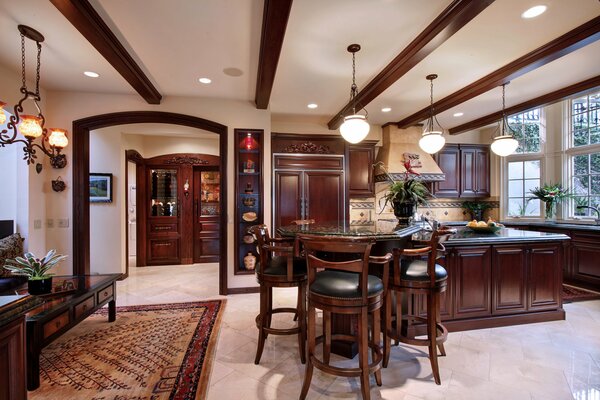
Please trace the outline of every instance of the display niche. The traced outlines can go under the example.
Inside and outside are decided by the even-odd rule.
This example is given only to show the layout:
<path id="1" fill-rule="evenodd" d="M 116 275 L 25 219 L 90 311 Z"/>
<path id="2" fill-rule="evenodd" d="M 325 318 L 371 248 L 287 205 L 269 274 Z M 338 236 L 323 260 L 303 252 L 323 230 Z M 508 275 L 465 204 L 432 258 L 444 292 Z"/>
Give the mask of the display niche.
<path id="1" fill-rule="evenodd" d="M 235 188 L 236 192 L 235 237 L 235 274 L 252 274 L 258 266 L 259 259 L 255 239 L 248 231 L 251 226 L 264 223 L 263 214 L 263 130 L 241 129 L 235 129 L 236 151 L 235 150 L 236 179 Z"/>

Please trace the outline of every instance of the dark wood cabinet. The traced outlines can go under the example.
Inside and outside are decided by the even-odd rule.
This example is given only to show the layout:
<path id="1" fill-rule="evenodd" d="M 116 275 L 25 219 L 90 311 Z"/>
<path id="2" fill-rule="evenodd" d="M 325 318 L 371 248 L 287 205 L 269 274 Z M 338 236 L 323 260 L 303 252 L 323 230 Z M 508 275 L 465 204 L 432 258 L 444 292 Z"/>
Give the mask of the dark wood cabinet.
<path id="1" fill-rule="evenodd" d="M 435 156 L 436 161 L 446 177 L 445 181 L 433 183 L 432 193 L 439 197 L 462 198 L 484 198 L 490 196 L 490 160 L 489 147 L 484 145 L 476 145 L 448 144 L 439 152 Z"/>
<path id="2" fill-rule="evenodd" d="M 264 219 L 263 209 L 264 205 L 263 186 L 263 141 L 264 131 L 252 129 L 234 129 L 236 146 L 235 157 L 236 170 L 235 175 L 235 226 L 234 239 L 235 257 L 234 274 L 253 274 L 259 260 L 254 237 L 247 231 L 251 226 L 263 223 Z"/>
<path id="3" fill-rule="evenodd" d="M 461 247 L 453 248 L 451 254 L 454 265 L 455 280 L 454 281 L 454 318 L 461 318 L 486 316 L 491 314 L 491 246 L 474 246 L 472 247 Z"/>
<path id="4" fill-rule="evenodd" d="M 374 187 L 373 165 L 375 158 L 375 142 L 369 142 L 365 141 L 360 144 L 354 145 L 349 145 L 348 158 L 348 190 L 350 198 L 366 198 L 375 196 Z"/>
<path id="5" fill-rule="evenodd" d="M 273 175 L 274 187 L 274 228 L 287 225 L 298 219 L 314 219 L 322 223 L 344 220 L 346 216 L 346 200 L 345 177 L 343 167 L 344 163 L 343 156 L 329 155 L 274 155 L 274 166 L 275 170 Z"/>
<path id="6" fill-rule="evenodd" d="M 561 264 L 562 248 L 555 245 L 533 245 L 527 249 L 528 287 L 529 285 L 528 302 L 528 310 L 535 310 L 556 309 L 562 305 L 562 271 Z"/>
<path id="7" fill-rule="evenodd" d="M 220 174 L 216 168 L 195 168 L 193 172 L 194 192 L 194 244 L 193 255 L 195 263 L 212 262 L 218 262 L 220 255 L 220 226 L 219 221 L 220 207 L 219 203 L 220 189 Z"/>
<path id="8" fill-rule="evenodd" d="M 527 306 L 526 290 L 527 286 L 526 249 L 522 246 L 516 245 L 503 245 L 492 247 L 492 314 L 507 314 L 526 311 Z"/>
<path id="9" fill-rule="evenodd" d="M 445 175 L 445 181 L 434 182 L 432 192 L 439 197 L 459 197 L 460 191 L 460 152 L 458 146 L 447 145 L 435 155 L 435 159 L 438 165 Z"/>
<path id="10" fill-rule="evenodd" d="M 26 382 L 25 333 L 25 317 L 21 316 L 7 325 L 3 326 L 0 330 L 0 400 L 23 400 L 27 398 Z"/>

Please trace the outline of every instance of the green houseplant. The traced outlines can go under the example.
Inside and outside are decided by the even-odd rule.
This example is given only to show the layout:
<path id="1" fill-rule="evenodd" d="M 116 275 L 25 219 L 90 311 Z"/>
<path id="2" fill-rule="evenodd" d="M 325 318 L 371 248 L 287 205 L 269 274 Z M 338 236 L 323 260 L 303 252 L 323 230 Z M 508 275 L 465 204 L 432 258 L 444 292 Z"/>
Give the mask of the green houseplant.
<path id="1" fill-rule="evenodd" d="M 490 203 L 477 201 L 464 201 L 462 204 L 462 208 L 470 214 L 470 219 L 474 219 L 479 221 L 484 220 L 484 212 L 492 208 L 492 206 Z"/>
<path id="2" fill-rule="evenodd" d="M 379 168 L 384 172 L 391 184 L 387 192 L 382 199 L 385 200 L 382 210 L 389 204 L 391 204 L 400 225 L 408 225 L 409 218 L 413 215 L 415 207 L 426 203 L 430 193 L 425 185 L 420 181 L 415 179 L 419 174 L 413 170 L 409 162 L 404 162 L 404 167 L 406 171 L 404 180 L 395 180 L 388 172 L 382 162 L 378 162 L 374 166 Z"/>
<path id="3" fill-rule="evenodd" d="M 571 197 L 573 197 L 567 188 L 563 188 L 560 183 L 552 183 L 550 184 L 544 184 L 543 186 L 535 188 L 529 191 L 533 198 L 537 198 L 545 203 L 545 219 L 549 220 L 554 218 L 556 211 L 556 205 L 562 201 Z"/>
<path id="4" fill-rule="evenodd" d="M 49 271 L 68 256 L 57 254 L 55 249 L 48 251 L 44 258 L 37 258 L 33 253 L 29 252 L 25 253 L 24 257 L 17 257 L 13 259 L 6 260 L 5 270 L 6 269 L 14 274 L 28 276 L 28 292 L 34 295 L 50 293 L 52 288 L 52 275 Z"/>

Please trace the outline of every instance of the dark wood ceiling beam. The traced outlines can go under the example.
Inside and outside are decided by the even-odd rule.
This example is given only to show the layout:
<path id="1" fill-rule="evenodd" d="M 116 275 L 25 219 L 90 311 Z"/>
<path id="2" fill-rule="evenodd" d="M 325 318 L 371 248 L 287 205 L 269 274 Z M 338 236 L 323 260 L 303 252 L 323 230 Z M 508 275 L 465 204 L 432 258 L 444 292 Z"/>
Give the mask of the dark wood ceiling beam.
<path id="1" fill-rule="evenodd" d="M 255 96 L 255 101 L 257 109 L 266 109 L 268 106 L 273 85 L 287 25 L 292 4 L 292 0 L 264 0 L 263 18 L 258 69 Z"/>
<path id="2" fill-rule="evenodd" d="M 356 95 L 356 104 L 363 108 L 377 97 L 420 62 L 493 2 L 495 0 L 455 0 L 439 15 L 400 53 L 372 80 Z M 328 123 L 329 129 L 337 129 L 343 121 L 344 116 L 348 115 L 352 110 L 353 105 L 349 101 Z"/>
<path id="3" fill-rule="evenodd" d="M 595 88 L 600 86 L 600 75 L 594 77 L 574 84 L 569 86 L 543 95 L 508 108 L 506 108 L 505 113 L 508 116 L 523 112 L 533 108 L 545 106 Z M 502 118 L 502 111 L 500 110 L 466 123 L 460 125 L 449 129 L 449 134 L 454 135 L 471 130 L 480 128 L 498 121 Z"/>
<path id="4" fill-rule="evenodd" d="M 149 104 L 160 104 L 162 96 L 154 86 L 150 80 L 120 42 L 93 7 L 88 0 L 49 0 L 92 45 L 123 77 Z"/>
<path id="5" fill-rule="evenodd" d="M 600 39 L 600 17 L 597 17 L 538 48 L 450 95 L 434 103 L 435 113 L 441 113 L 464 102 L 480 95 L 496 87 L 507 83 L 516 78 Z M 426 107 L 396 123 L 399 128 L 406 128 L 424 120 L 428 117 L 430 108 Z"/>

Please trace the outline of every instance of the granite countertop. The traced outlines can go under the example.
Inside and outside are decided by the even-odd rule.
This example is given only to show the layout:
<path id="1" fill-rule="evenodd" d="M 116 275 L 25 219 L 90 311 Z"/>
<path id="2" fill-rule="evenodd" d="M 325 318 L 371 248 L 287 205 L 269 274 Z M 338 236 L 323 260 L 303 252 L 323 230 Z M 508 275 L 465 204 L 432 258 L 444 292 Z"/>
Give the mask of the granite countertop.
<path id="1" fill-rule="evenodd" d="M 507 225 L 528 227 L 555 228 L 559 229 L 580 230 L 600 232 L 600 225 L 584 224 L 565 223 L 557 222 L 547 222 L 525 221 L 516 221 L 513 220 L 509 221 L 503 221 L 502 223 Z"/>
<path id="2" fill-rule="evenodd" d="M 293 237 L 299 234 L 308 234 L 328 236 L 370 237 L 379 240 L 388 240 L 406 237 L 420 231 L 422 227 L 416 226 L 401 227 L 394 223 L 389 223 L 382 221 L 374 225 L 366 226 L 357 226 L 341 221 L 342 222 L 320 223 L 305 225 L 294 225 L 282 226 L 276 230 L 281 236 L 288 237 Z"/>
<path id="3" fill-rule="evenodd" d="M 23 295 L 10 295 L 6 296 L 0 296 L 0 328 L 8 324 L 27 312 L 29 310 L 42 304 L 43 300 L 39 296 Z"/>
<path id="4" fill-rule="evenodd" d="M 445 243 L 446 246 L 465 245 L 495 244 L 508 243 L 539 242 L 569 240 L 569 236 L 558 233 L 528 231 L 504 228 L 495 233 L 481 233 L 475 232 L 466 227 L 457 227 L 457 232 L 450 237 Z M 425 241 L 429 239 L 431 232 L 422 231 L 413 235 L 413 240 Z"/>

